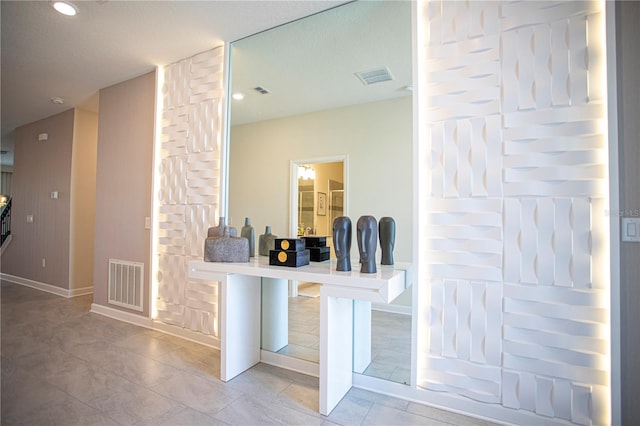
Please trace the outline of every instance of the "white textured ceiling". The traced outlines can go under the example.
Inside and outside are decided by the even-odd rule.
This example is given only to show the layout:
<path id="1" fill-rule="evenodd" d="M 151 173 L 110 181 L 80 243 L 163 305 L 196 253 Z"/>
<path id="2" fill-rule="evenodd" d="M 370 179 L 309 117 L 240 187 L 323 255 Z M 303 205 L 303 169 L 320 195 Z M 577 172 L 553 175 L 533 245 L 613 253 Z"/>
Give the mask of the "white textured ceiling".
<path id="1" fill-rule="evenodd" d="M 156 65 L 165 65 L 220 45 L 328 8 L 344 2 L 331 0 L 305 1 L 75 1 L 80 13 L 74 17 L 66 17 L 55 12 L 47 1 L 13 1 L 2 0 L 0 4 L 1 56 L 1 103 L 2 149 L 12 151 L 12 131 L 17 127 L 87 103 L 91 104 L 92 98 L 98 90 L 153 70 Z M 65 99 L 64 105 L 54 105 L 49 101 L 53 95 Z M 11 153 L 2 157 L 3 164 L 12 157 Z"/>

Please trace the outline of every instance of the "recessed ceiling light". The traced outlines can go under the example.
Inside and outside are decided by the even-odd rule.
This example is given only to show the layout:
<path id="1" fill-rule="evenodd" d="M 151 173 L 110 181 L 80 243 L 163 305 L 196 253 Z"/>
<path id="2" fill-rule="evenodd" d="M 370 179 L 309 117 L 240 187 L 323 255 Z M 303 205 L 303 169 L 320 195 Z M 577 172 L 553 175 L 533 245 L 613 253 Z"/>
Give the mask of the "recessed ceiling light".
<path id="1" fill-rule="evenodd" d="M 69 16 L 75 16 L 78 11 L 77 7 L 72 3 L 67 1 L 61 1 L 53 1 L 51 4 L 54 9 L 60 13 Z"/>
<path id="2" fill-rule="evenodd" d="M 232 94 L 232 98 L 236 100 L 240 100 L 244 99 L 244 94 L 239 92 L 237 92 Z"/>
<path id="3" fill-rule="evenodd" d="M 53 97 L 49 100 L 54 104 L 56 104 L 60 105 L 64 103 L 64 99 L 59 97 Z"/>

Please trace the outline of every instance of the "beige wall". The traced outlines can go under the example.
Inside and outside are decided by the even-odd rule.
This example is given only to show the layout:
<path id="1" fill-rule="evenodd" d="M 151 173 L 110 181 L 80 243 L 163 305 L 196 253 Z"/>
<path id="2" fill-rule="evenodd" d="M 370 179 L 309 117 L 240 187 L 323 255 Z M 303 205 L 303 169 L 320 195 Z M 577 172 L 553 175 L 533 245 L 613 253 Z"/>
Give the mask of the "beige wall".
<path id="1" fill-rule="evenodd" d="M 345 155 L 349 155 L 349 167 L 347 192 L 349 215 L 354 225 L 361 215 L 372 215 L 377 218 L 388 216 L 394 217 L 397 227 L 395 261 L 411 261 L 413 177 L 412 172 L 412 107 L 411 96 L 390 100 L 232 127 L 230 135 L 229 183 L 229 216 L 234 226 L 241 227 L 245 217 L 250 217 L 258 235 L 263 233 L 266 225 L 272 226 L 272 232 L 279 236 L 287 236 L 289 228 L 289 187 L 290 161 Z M 357 258 L 357 245 L 352 244 L 352 258 Z"/>
<path id="2" fill-rule="evenodd" d="M 93 287 L 94 224 L 95 214 L 96 184 L 97 143 L 98 133 L 98 113 L 76 109 L 75 113 L 73 141 L 71 179 L 70 242 L 70 289 Z"/>
<path id="3" fill-rule="evenodd" d="M 12 208 L 12 241 L 2 256 L 2 269 L 3 273 L 69 290 L 70 207 L 72 148 L 73 144 L 74 110 L 70 109 L 54 116 L 17 128 L 15 139 L 14 170 L 12 182 L 13 203 Z M 38 141 L 39 133 L 48 133 L 48 141 Z M 50 195 L 52 191 L 58 191 L 58 199 L 52 199 Z M 33 215 L 33 223 L 26 223 L 27 215 Z"/>
<path id="4" fill-rule="evenodd" d="M 94 260 L 94 303 L 108 306 L 108 260 L 113 259 L 143 263 L 145 283 L 143 299 L 144 303 L 143 315 L 147 316 L 149 311 L 148 301 L 150 276 L 150 230 L 145 229 L 145 218 L 151 216 L 152 170 L 155 97 L 155 71 L 110 87 L 100 91 L 97 159 L 95 233 Z"/>
<path id="5" fill-rule="evenodd" d="M 640 86 L 637 80 L 640 67 L 640 56 L 637 45 L 640 35 L 638 24 L 640 20 L 640 2 L 617 2 L 617 35 L 618 85 L 620 194 L 620 212 L 627 212 L 627 216 L 637 215 L 640 204 L 640 174 L 637 162 L 640 158 L 640 124 L 638 119 L 640 108 Z M 620 243 L 621 263 L 621 305 L 620 309 L 621 321 L 621 346 L 622 358 L 621 362 L 622 380 L 622 424 L 629 425 L 637 423 L 640 418 L 640 406 L 635 399 L 640 392 L 640 365 L 637 360 L 640 349 L 640 335 L 638 326 L 640 322 L 640 243 Z"/>

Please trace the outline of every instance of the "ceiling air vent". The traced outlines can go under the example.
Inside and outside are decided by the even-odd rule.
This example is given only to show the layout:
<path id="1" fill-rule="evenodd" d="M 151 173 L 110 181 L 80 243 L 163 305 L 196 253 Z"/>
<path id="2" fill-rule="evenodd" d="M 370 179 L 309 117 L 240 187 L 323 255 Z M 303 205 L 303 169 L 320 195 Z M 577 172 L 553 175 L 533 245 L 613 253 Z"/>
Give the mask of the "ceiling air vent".
<path id="1" fill-rule="evenodd" d="M 254 88 L 254 90 L 263 95 L 269 94 L 270 92 L 266 89 L 264 87 L 258 86 Z"/>
<path id="2" fill-rule="evenodd" d="M 385 67 L 368 71 L 354 73 L 360 80 L 364 85 L 369 85 L 386 81 L 389 81 L 394 79 L 388 67 Z"/>

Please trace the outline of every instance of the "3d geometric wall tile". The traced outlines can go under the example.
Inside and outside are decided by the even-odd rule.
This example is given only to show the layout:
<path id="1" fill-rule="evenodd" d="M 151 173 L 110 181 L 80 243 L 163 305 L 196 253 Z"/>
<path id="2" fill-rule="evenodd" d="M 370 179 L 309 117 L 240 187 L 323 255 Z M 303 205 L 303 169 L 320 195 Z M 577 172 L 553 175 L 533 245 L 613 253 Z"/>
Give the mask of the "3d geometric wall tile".
<path id="1" fill-rule="evenodd" d="M 422 282 L 429 300 L 427 338 L 418 378 L 419 385 L 427 389 L 448 392 L 534 414 L 580 424 L 607 422 L 609 305 L 608 300 L 606 220 L 608 177 L 604 35 L 604 3 L 527 1 L 469 2 L 429 1 L 419 7 L 425 37 L 420 45 L 421 111 L 423 136 L 427 145 L 421 166 L 426 176 L 423 253 L 428 267 L 427 282 Z"/>
<path id="2" fill-rule="evenodd" d="M 584 287 L 591 287 L 593 263 L 592 249 L 593 233 L 592 225 L 602 218 L 602 211 L 592 208 L 592 203 L 596 199 L 580 198 L 505 198 L 504 203 L 504 233 L 505 253 L 504 276 L 505 281 L 532 284 Z"/>
<path id="3" fill-rule="evenodd" d="M 157 278 L 159 287 L 157 304 L 158 318 L 168 323 L 206 334 L 218 336 L 217 283 L 188 279 L 186 273 L 188 260 L 202 259 L 204 242 L 209 227 L 214 226 L 219 213 L 221 148 L 220 137 L 221 109 L 224 104 L 224 94 L 222 83 L 224 56 L 223 48 L 217 48 L 166 67 L 164 75 L 163 100 L 157 194 L 159 204 L 158 235 L 159 268 Z"/>
<path id="4" fill-rule="evenodd" d="M 502 323 L 502 286 L 498 283 L 476 282 L 449 279 L 442 281 L 436 280 L 431 283 L 432 316 L 430 326 L 430 345 L 429 350 L 431 354 L 444 357 L 450 357 L 485 364 L 497 366 L 501 365 L 502 341 L 501 335 Z"/>
<path id="5" fill-rule="evenodd" d="M 498 282 L 502 280 L 503 251 L 502 230 L 503 207 L 501 199 L 468 199 L 464 198 L 456 199 L 439 199 L 435 198 L 430 200 L 428 218 L 430 225 L 425 236 L 429 236 L 428 255 L 431 272 L 434 276 L 481 280 L 489 280 Z"/>
<path id="6" fill-rule="evenodd" d="M 450 279 L 432 281 L 430 286 L 431 292 L 431 321 L 429 325 L 430 338 L 428 367 L 421 386 L 434 390 L 451 390 L 474 399 L 486 402 L 499 402 L 500 393 L 502 341 L 501 337 L 502 317 L 502 289 L 499 283 L 476 282 Z"/>

